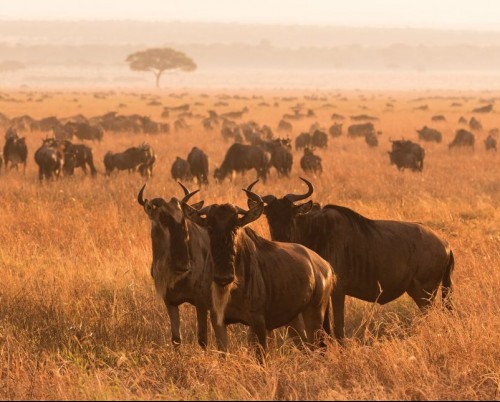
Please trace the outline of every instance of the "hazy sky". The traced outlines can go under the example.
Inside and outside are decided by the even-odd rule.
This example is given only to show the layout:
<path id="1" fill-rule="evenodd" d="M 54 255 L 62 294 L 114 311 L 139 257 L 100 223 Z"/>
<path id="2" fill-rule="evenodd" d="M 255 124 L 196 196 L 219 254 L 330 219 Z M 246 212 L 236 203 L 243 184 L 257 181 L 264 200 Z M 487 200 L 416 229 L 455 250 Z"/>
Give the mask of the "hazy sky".
<path id="1" fill-rule="evenodd" d="M 0 19 L 103 19 L 158 20 L 221 21 L 263 23 L 373 26 L 424 27 L 455 29 L 500 30 L 500 0 L 494 0 L 318 0 L 117 0 L 0 0 Z"/>

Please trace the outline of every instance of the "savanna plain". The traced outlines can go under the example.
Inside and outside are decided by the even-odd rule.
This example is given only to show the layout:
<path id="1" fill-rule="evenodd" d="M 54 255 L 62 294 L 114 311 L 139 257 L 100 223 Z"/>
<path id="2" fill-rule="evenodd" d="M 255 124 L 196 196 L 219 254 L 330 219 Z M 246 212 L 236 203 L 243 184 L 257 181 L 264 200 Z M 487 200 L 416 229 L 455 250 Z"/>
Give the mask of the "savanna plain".
<path id="1" fill-rule="evenodd" d="M 24 131 L 29 151 L 26 173 L 14 170 L 0 172 L 0 399 L 308 399 L 399 399 L 403 400 L 500 399 L 500 154 L 486 151 L 483 142 L 489 130 L 500 127 L 500 110 L 476 115 L 485 129 L 476 133 L 475 150 L 448 150 L 461 116 L 472 118 L 472 110 L 498 94 L 474 92 L 432 92 L 336 91 L 315 93 L 292 91 L 194 91 L 172 94 L 167 90 L 151 92 L 54 90 L 38 91 L 25 89 L 2 92 L 0 112 L 10 117 L 28 114 L 37 119 L 53 115 L 62 118 L 81 113 L 88 117 L 109 113 L 149 115 L 153 120 L 173 123 L 175 112 L 167 120 L 161 117 L 162 107 L 188 103 L 195 114 L 207 116 L 210 109 L 221 112 L 250 109 L 238 122 L 253 121 L 271 126 L 276 136 L 295 137 L 316 122 L 328 130 L 333 112 L 347 116 L 342 136 L 329 139 L 328 149 L 315 151 L 323 159 L 323 175 L 305 175 L 298 164 L 302 153 L 295 151 L 291 178 L 278 178 L 274 170 L 267 182 L 254 186 L 257 193 L 279 195 L 306 191 L 298 176 L 307 177 L 315 186 L 313 201 L 347 206 L 370 218 L 415 221 L 428 225 L 450 244 L 455 256 L 453 313 L 443 311 L 440 300 L 423 316 L 408 295 L 382 307 L 348 298 L 346 306 L 346 341 L 343 348 L 330 340 L 326 353 L 297 351 L 279 330 L 275 332 L 265 364 L 258 364 L 247 344 L 245 326 L 231 325 L 229 354 L 223 359 L 217 352 L 212 332 L 207 352 L 197 346 L 195 308 L 184 304 L 181 309 L 183 343 L 176 351 L 171 344 L 168 319 L 163 302 L 156 296 L 150 270 L 152 257 L 149 220 L 135 197 L 145 180 L 137 173 L 121 172 L 106 178 L 102 159 L 107 151 L 121 151 L 148 141 L 157 156 L 153 177 L 147 181 L 146 197 L 180 198 L 183 193 L 169 173 L 176 156 L 186 157 L 193 146 L 201 147 L 209 156 L 210 182 L 195 198 L 210 203 L 233 203 L 246 207 L 246 195 L 240 190 L 254 180 L 254 170 L 218 185 L 213 178 L 214 167 L 220 164 L 230 143 L 223 140 L 219 128 L 206 132 L 199 119 L 187 119 L 190 130 L 154 135 L 106 132 L 101 142 L 90 143 L 99 174 L 95 179 L 77 170 L 74 176 L 40 184 L 33 155 L 47 133 Z M 423 172 L 399 171 L 389 163 L 390 138 L 418 141 L 416 130 L 426 125 L 443 132 L 443 143 L 423 143 L 426 154 Z M 349 116 L 363 113 L 378 117 L 379 147 L 369 148 L 362 139 L 346 138 Z M 298 103 L 303 103 L 304 110 L 313 109 L 317 116 L 294 121 L 292 133 L 277 132 L 278 121 Z M 251 225 L 260 234 L 269 238 L 267 222 L 263 216 Z M 445 122 L 431 122 L 432 115 L 444 114 Z M 228 105 L 215 106 L 221 100 Z M 192 181 L 190 189 L 199 187 Z"/>

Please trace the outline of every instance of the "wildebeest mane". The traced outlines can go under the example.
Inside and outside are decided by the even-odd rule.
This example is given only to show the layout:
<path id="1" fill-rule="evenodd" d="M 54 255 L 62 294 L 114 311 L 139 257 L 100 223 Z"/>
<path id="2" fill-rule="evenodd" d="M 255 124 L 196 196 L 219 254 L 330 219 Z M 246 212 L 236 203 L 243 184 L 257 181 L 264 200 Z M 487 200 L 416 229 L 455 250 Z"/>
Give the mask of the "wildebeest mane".
<path id="1" fill-rule="evenodd" d="M 374 232 L 379 232 L 374 221 L 370 219 L 365 217 L 360 214 L 349 208 L 337 205 L 332 205 L 330 204 L 323 207 L 325 209 L 331 209 L 335 210 L 344 216 L 349 220 L 352 225 L 360 229 L 362 233 L 366 235 L 370 235 Z"/>

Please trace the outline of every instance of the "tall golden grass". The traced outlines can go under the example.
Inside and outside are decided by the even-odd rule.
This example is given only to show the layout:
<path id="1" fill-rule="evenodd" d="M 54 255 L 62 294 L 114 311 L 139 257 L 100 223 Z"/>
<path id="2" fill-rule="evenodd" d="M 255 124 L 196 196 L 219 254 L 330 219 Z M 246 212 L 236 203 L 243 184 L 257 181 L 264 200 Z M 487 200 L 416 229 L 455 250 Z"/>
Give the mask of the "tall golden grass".
<path id="1" fill-rule="evenodd" d="M 376 127 L 383 132 L 378 149 L 369 149 L 363 140 L 329 139 L 329 149 L 318 153 L 323 159 L 324 175 L 310 178 L 316 186 L 313 200 L 348 206 L 370 218 L 418 221 L 428 225 L 449 241 L 455 254 L 454 297 L 456 313 L 443 313 L 439 304 L 423 317 L 407 295 L 383 307 L 348 298 L 346 313 L 346 346 L 342 349 L 332 341 L 325 355 L 300 352 L 277 338 L 265 365 L 259 365 L 247 347 L 244 327 L 231 327 L 229 356 L 221 360 L 212 335 L 207 353 L 197 347 L 194 309 L 188 305 L 181 308 L 183 344 L 177 352 L 171 346 L 168 320 L 162 301 L 156 297 L 149 271 L 152 256 L 148 220 L 135 199 L 144 179 L 123 172 L 109 179 L 100 174 L 95 180 L 77 171 L 74 177 L 39 185 L 33 155 L 45 133 L 26 132 L 29 154 L 27 173 L 12 171 L 0 174 L 0 399 L 377 399 L 499 399 L 500 367 L 500 156 L 485 152 L 482 141 L 487 134 L 479 132 L 475 151 L 447 151 L 460 115 L 470 117 L 482 94 L 474 94 L 459 107 L 449 106 L 455 100 L 439 98 L 412 101 L 415 97 L 451 94 L 362 92 L 324 93 L 327 101 L 305 99 L 306 93 L 260 92 L 263 98 L 252 98 L 253 92 L 239 92 L 249 99 L 229 99 L 230 106 L 214 108 L 217 92 L 205 97 L 193 92 L 178 100 L 163 92 L 154 93 L 164 105 L 199 102 L 194 112 L 239 110 L 247 104 L 251 112 L 243 118 L 276 127 L 280 117 L 299 101 L 316 110 L 317 117 L 294 123 L 293 137 L 316 121 L 328 129 L 332 112 L 348 115 L 366 113 L 380 117 Z M 167 198 L 183 194 L 170 176 L 170 166 L 177 155 L 185 157 L 193 145 L 201 146 L 209 155 L 211 174 L 230 144 L 223 141 L 218 131 L 204 132 L 198 120 L 189 120 L 192 131 L 154 136 L 106 133 L 102 143 L 92 144 L 97 167 L 103 173 L 102 159 L 107 150 L 119 151 L 147 140 L 158 155 L 153 178 L 148 183 L 146 195 Z M 88 92 L 53 92 L 42 102 L 35 101 L 41 94 L 18 91 L 7 94 L 20 102 L 0 101 L 0 111 L 10 117 L 27 113 L 37 118 L 53 115 L 63 117 L 79 113 L 91 116 L 114 110 L 148 115 L 160 120 L 161 107 L 146 106 L 148 94 L 113 93 L 100 100 Z M 424 172 L 400 172 L 388 163 L 389 137 L 416 139 L 416 129 L 426 124 L 443 130 L 443 144 L 427 144 Z M 212 182 L 199 193 L 208 202 L 246 203 L 242 189 L 255 177 L 252 172 L 219 185 Z M 268 182 L 256 185 L 258 192 L 280 194 L 301 190 L 299 154 L 294 152 L 293 175 L 288 179 L 278 179 L 274 173 Z M 479 117 L 487 131 L 498 123 L 498 112 Z M 269 234 L 264 217 L 252 226 L 265 237 Z M 443 113 L 449 122 L 430 124 L 430 116 Z M 413 111 L 413 107 L 428 103 L 429 111 Z M 283 101 L 282 96 L 296 96 L 297 100 Z M 394 105 L 392 112 L 385 107 L 388 101 Z M 264 100 L 272 106 L 257 106 Z"/>

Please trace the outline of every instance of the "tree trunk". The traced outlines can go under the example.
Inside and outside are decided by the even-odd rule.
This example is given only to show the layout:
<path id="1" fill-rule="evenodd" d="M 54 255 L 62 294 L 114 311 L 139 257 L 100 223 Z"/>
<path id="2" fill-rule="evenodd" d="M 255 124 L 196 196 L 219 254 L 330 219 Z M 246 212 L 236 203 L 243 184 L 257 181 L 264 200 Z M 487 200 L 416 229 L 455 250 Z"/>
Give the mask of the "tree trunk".
<path id="1" fill-rule="evenodd" d="M 160 85 L 160 79 L 163 72 L 163 70 L 159 71 L 155 73 L 156 79 L 156 88 L 159 88 L 160 87 L 159 83 Z"/>

